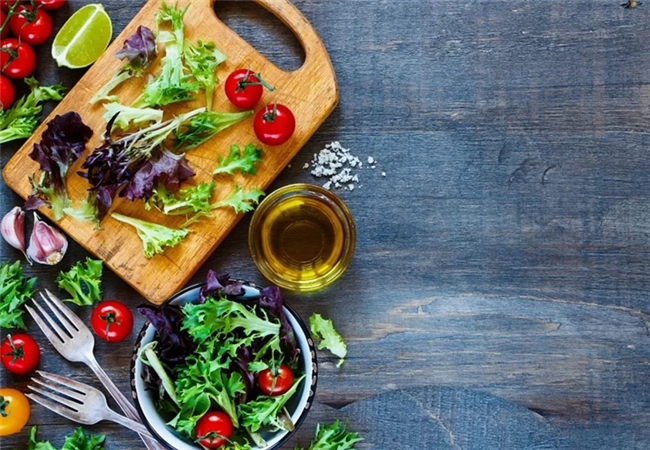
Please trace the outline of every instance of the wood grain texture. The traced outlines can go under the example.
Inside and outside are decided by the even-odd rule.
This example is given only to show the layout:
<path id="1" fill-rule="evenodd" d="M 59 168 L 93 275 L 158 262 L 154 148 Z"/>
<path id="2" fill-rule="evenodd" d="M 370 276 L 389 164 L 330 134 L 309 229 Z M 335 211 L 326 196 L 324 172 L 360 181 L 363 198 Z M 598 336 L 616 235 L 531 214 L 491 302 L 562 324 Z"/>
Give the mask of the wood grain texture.
<path id="1" fill-rule="evenodd" d="M 490 394 L 534 411 L 559 430 L 559 449 L 644 450 L 650 447 L 650 307 L 647 299 L 650 288 L 650 153 L 650 61 L 646 44 L 650 31 L 650 4 L 625 10 L 622 0 L 473 1 L 421 0 L 295 0 L 295 4 L 317 30 L 332 60 L 342 97 L 339 105 L 268 190 L 295 182 L 318 182 L 302 168 L 323 145 L 337 139 L 362 159 L 373 156 L 378 162 L 375 170 L 365 165 L 359 172 L 361 186 L 353 191 L 337 191 L 353 212 L 358 230 L 357 250 L 350 269 L 333 287 L 308 295 L 286 293 L 287 300 L 305 319 L 314 311 L 331 318 L 348 343 L 350 356 L 340 369 L 326 351 L 319 352 L 318 403 L 286 450 L 308 443 L 317 422 L 343 418 L 353 409 L 358 429 L 369 419 L 407 423 L 409 408 L 394 412 L 388 393 L 404 388 L 462 389 Z M 281 67 L 299 67 L 302 62 L 300 46 L 291 44 L 291 33 L 256 5 L 242 1 L 215 5 L 220 18 Z M 211 268 L 264 284 L 247 251 L 247 228 L 251 217 L 244 217 L 189 282 L 199 282 Z M 128 389 L 128 364 L 132 341 L 117 345 L 98 343 L 98 358 L 125 393 Z M 42 435 L 59 444 L 75 426 L 36 407 L 30 424 L 42 424 Z M 88 255 L 74 242 L 61 266 L 24 268 L 39 279 L 39 287 L 54 289 L 56 273 Z M 30 323 L 44 350 L 43 369 L 94 382 L 85 368 L 60 361 Z M 108 269 L 104 277 L 105 296 L 124 299 L 133 307 L 145 300 Z M 109 423 L 91 428 L 109 434 L 107 450 L 142 448 L 133 436 Z M 38 79 L 72 86 L 82 73 L 57 69 L 47 63 L 39 66 Z M 118 28 L 127 24 L 141 3 L 118 0 L 105 3 Z M 444 423 L 467 442 L 480 435 L 481 427 L 454 427 L 457 418 Z M 401 436 L 391 435 L 396 441 L 361 448 L 414 450 L 429 449 L 427 440 L 406 448 L 394 444 Z M 25 449 L 25 432 L 0 441 L 2 449 Z M 4 185 L 0 191 L 4 211 L 21 200 Z M 28 379 L 0 372 L 1 383 L 24 388 Z M 2 261 L 16 260 L 20 255 L 4 243 L 0 246 Z M 0 149 L 3 165 L 19 147 L 8 145 Z M 385 401 L 385 411 L 363 407 L 365 401 Z M 522 422 L 512 422 L 513 431 L 526 429 Z M 470 405 L 458 403 L 457 412 L 469 411 Z M 496 424 L 505 427 L 511 420 L 502 417 Z M 527 448 L 516 443 L 504 450 Z"/>
<path id="2" fill-rule="evenodd" d="M 251 142 L 264 149 L 265 154 L 255 176 L 237 176 L 234 181 L 247 189 L 266 189 L 331 112 L 338 101 L 336 78 L 326 51 L 314 29 L 291 3 L 284 0 L 260 0 L 259 3 L 280 19 L 298 38 L 305 52 L 305 63 L 296 70 L 288 72 L 278 68 L 213 15 L 213 0 L 177 2 L 179 8 L 190 5 L 184 17 L 186 39 L 195 43 L 198 39 L 215 41 L 229 59 L 218 67 L 218 76 L 223 80 L 234 70 L 245 67 L 261 72 L 269 83 L 278 87 L 274 92 L 267 91 L 257 108 L 273 102 L 285 104 L 293 111 L 297 119 L 297 129 L 289 141 L 281 146 L 266 147 L 257 140 L 252 129 L 252 118 L 227 129 L 205 144 L 188 152 L 187 159 L 197 175 L 191 179 L 193 183 L 209 182 L 219 156 L 225 157 L 233 143 L 242 147 Z M 189 235 L 178 245 L 148 259 L 142 252 L 133 251 L 142 244 L 133 227 L 108 217 L 102 221 L 100 231 L 92 222 L 81 222 L 71 217 L 65 217 L 57 224 L 85 248 L 102 260 L 146 298 L 155 303 L 161 303 L 185 284 L 242 217 L 228 208 L 222 208 L 215 211 L 212 217 L 193 226 Z M 39 165 L 28 156 L 34 144 L 38 142 L 47 122 L 56 115 L 72 110 L 79 112 L 84 122 L 96 132 L 87 146 L 87 154 L 101 144 L 105 127 L 104 109 L 100 104 L 90 105 L 89 100 L 113 75 L 123 63 L 113 55 L 141 24 L 155 29 L 155 16 L 162 2 L 153 0 L 147 2 L 109 47 L 103 55 L 87 72 L 33 135 L 6 164 L 3 173 L 6 184 L 25 198 L 32 192 L 28 176 L 38 170 Z M 177 229 L 185 220 L 181 217 L 165 216 L 156 211 L 145 211 L 142 203 L 116 198 L 112 211 Z M 142 80 L 129 80 L 117 93 L 122 103 L 128 105 L 140 94 L 143 86 Z M 70 176 L 68 186 L 70 198 L 78 203 L 87 196 L 88 182 L 79 176 Z M 203 97 L 198 100 L 164 108 L 167 118 L 206 105 Z M 237 111 L 218 87 L 213 109 L 217 111 Z M 232 189 L 233 179 L 217 179 L 217 198 L 224 198 Z M 73 174 L 80 170 L 83 157 L 69 170 Z M 49 208 L 42 208 L 41 212 L 52 218 Z"/>

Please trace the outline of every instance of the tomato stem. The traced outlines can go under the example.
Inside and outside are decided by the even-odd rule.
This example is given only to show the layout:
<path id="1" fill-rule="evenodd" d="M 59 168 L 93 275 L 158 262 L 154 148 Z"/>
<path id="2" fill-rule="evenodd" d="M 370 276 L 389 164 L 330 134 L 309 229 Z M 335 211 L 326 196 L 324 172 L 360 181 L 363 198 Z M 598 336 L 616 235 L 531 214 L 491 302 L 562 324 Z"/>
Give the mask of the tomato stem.
<path id="1" fill-rule="evenodd" d="M 197 441 L 208 439 L 209 439 L 209 444 L 212 444 L 211 445 L 216 441 L 220 440 L 224 440 L 229 443 L 233 442 L 231 440 L 215 431 L 211 431 L 206 434 L 202 436 L 197 436 Z"/>
<path id="2" fill-rule="evenodd" d="M 6 410 L 7 408 L 10 404 L 10 402 L 6 400 L 5 399 L 3 396 L 0 396 L 0 416 L 4 417 L 8 417 L 8 414 Z"/>
<path id="3" fill-rule="evenodd" d="M 0 35 L 8 25 L 9 22 L 11 18 L 14 14 L 15 9 L 19 6 L 19 2 L 16 2 L 10 5 L 9 4 L 9 9 L 6 16 L 5 20 L 0 27 Z"/>
<path id="4" fill-rule="evenodd" d="M 108 341 L 109 337 L 110 326 L 114 323 L 119 326 L 120 322 L 117 320 L 116 315 L 114 312 L 109 312 L 104 316 L 100 316 L 100 318 L 106 322 L 106 338 Z"/>
<path id="5" fill-rule="evenodd" d="M 266 88 L 270 91 L 274 91 L 275 89 L 274 87 L 265 81 L 263 79 L 260 73 L 252 73 L 253 78 L 254 76 L 259 81 L 249 81 L 248 79 L 251 74 L 250 68 L 247 70 L 243 79 L 238 82 L 235 92 L 240 92 L 244 90 L 248 86 L 256 85 L 260 85 Z"/>
<path id="6" fill-rule="evenodd" d="M 264 114 L 263 115 L 263 120 L 267 122 L 272 122 L 276 120 L 277 114 L 277 104 L 275 101 L 273 104 L 273 109 L 269 111 L 269 105 L 266 106 L 266 110 Z"/>
<path id="7" fill-rule="evenodd" d="M 11 350 L 10 352 L 3 355 L 1 356 L 11 356 L 12 358 L 12 363 L 18 360 L 19 359 L 24 359 L 24 349 L 23 351 L 24 345 L 20 343 L 19 347 L 16 347 L 11 337 L 11 335 L 8 335 L 7 338 Z"/>

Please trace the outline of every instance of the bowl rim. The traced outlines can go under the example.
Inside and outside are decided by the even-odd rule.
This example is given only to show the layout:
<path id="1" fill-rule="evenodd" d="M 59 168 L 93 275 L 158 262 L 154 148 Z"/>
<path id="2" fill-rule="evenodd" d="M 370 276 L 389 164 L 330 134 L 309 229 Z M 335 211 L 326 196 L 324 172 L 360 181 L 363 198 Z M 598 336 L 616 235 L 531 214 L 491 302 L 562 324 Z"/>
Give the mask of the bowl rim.
<path id="1" fill-rule="evenodd" d="M 311 355 L 312 375 L 311 380 L 303 380 L 310 383 L 305 387 L 310 390 L 305 405 L 294 425 L 294 430 L 286 432 L 285 435 L 270 447 L 254 447 L 260 450 L 270 450 L 279 449 L 283 444 L 287 442 L 304 421 L 313 403 L 316 392 L 318 377 L 318 366 L 314 342 L 309 329 L 304 321 L 297 313 L 287 302 L 283 300 L 283 307 L 287 309 L 293 316 L 305 335 L 309 351 Z M 177 450 L 163 439 L 156 430 L 149 422 L 146 417 L 140 403 L 136 388 L 136 380 L 135 376 L 138 359 L 138 351 L 141 346 L 141 342 L 151 324 L 146 320 L 137 337 L 133 349 L 130 366 L 130 384 L 131 396 L 141 421 L 156 440 L 164 447 L 169 450 Z M 172 302 L 182 296 L 186 295 L 195 290 L 197 291 L 207 282 L 200 282 L 188 286 L 178 291 L 168 298 L 158 306 Z M 257 284 L 242 280 L 235 280 L 249 287 L 259 290 L 262 289 Z M 196 449 L 201 449 L 197 445 Z"/>

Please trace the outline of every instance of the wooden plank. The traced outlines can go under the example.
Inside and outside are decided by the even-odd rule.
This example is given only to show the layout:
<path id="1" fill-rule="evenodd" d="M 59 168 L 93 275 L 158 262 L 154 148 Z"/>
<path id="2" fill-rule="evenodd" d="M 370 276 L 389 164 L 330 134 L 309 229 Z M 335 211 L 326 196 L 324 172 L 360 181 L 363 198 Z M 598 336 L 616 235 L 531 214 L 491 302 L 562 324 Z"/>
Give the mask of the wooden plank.
<path id="1" fill-rule="evenodd" d="M 250 67 L 262 74 L 277 90 L 265 93 L 257 109 L 276 101 L 291 108 L 297 119 L 296 132 L 286 144 L 269 148 L 259 143 L 252 131 L 252 118 L 231 127 L 206 144 L 189 152 L 187 158 L 197 174 L 191 181 L 195 183 L 211 180 L 218 155 L 225 156 L 233 143 L 244 146 L 251 141 L 264 149 L 265 155 L 256 175 L 247 177 L 237 176 L 233 180 L 246 188 L 266 189 L 332 111 L 338 101 L 336 78 L 326 51 L 317 34 L 296 8 L 287 1 L 259 0 L 260 4 L 281 20 L 294 32 L 305 51 L 305 62 L 299 69 L 289 72 L 278 68 L 214 16 L 212 0 L 178 2 L 179 7 L 190 5 L 185 17 L 186 36 L 189 41 L 213 40 L 229 59 L 217 69 L 220 79 L 224 80 L 231 71 L 243 67 Z M 102 230 L 97 230 L 93 223 L 81 223 L 69 217 L 60 220 L 58 225 L 85 248 L 99 258 L 150 301 L 159 304 L 184 285 L 233 228 L 241 217 L 228 209 L 214 211 L 214 216 L 193 226 L 189 235 L 181 244 L 149 259 L 144 257 L 139 239 L 132 227 L 109 218 L 101 222 Z M 151 0 L 146 4 L 113 42 L 101 58 L 93 65 L 35 133 L 6 165 L 3 171 L 5 182 L 24 198 L 32 191 L 27 177 L 39 168 L 28 156 L 34 143 L 38 142 L 48 120 L 66 111 L 75 110 L 95 132 L 86 152 L 99 145 L 105 125 L 102 105 L 89 105 L 88 100 L 118 69 L 122 62 L 113 56 L 127 38 L 142 24 L 153 28 L 161 0 Z M 118 199 L 113 210 L 123 214 L 173 227 L 179 227 L 184 219 L 165 216 L 155 211 L 145 212 L 142 203 Z M 70 176 L 68 186 L 71 199 L 78 201 L 86 197 L 87 181 L 77 176 Z M 128 104 L 140 94 L 143 84 L 137 80 L 127 82 L 119 92 L 121 103 Z M 204 99 L 165 108 L 166 118 L 204 105 Z M 236 111 L 218 87 L 213 109 L 220 111 Z M 218 179 L 217 194 L 222 199 L 232 188 L 232 180 Z M 83 157 L 69 170 L 72 175 L 80 169 Z M 50 210 L 43 208 L 41 212 L 51 218 Z"/>

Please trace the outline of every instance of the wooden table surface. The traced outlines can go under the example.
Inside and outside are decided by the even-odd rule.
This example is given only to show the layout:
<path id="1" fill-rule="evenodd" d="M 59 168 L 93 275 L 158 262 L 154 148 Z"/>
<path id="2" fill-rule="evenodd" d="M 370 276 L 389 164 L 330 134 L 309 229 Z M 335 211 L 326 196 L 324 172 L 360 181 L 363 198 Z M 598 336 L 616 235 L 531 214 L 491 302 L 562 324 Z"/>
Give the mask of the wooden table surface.
<path id="1" fill-rule="evenodd" d="M 303 166 L 327 143 L 336 140 L 364 161 L 373 157 L 377 167 L 358 170 L 360 185 L 354 191 L 336 191 L 352 210 L 358 229 L 358 243 L 352 266 L 334 286 L 309 295 L 286 292 L 287 301 L 305 318 L 315 311 L 331 318 L 348 343 L 349 357 L 340 369 L 331 355 L 319 351 L 319 379 L 315 407 L 286 450 L 298 443 L 306 447 L 317 423 L 342 418 L 367 439 L 359 448 L 388 449 L 498 449 L 650 449 L 650 246 L 650 134 L 650 2 L 627 10 L 620 0 L 473 1 L 425 0 L 294 0 L 321 35 L 339 79 L 340 105 L 268 191 L 295 182 L 317 182 Z M 221 18 L 283 68 L 297 68 L 302 62 L 302 50 L 284 26 L 251 2 L 216 3 Z M 210 268 L 264 284 L 251 259 L 247 244 L 247 215 L 193 278 L 200 282 Z M 122 344 L 97 343 L 98 360 L 125 393 L 134 336 Z M 97 384 L 87 368 L 62 360 L 30 321 L 29 328 L 44 351 L 41 368 Z M 34 405 L 30 424 L 40 424 L 39 435 L 59 446 L 75 425 Z M 39 49 L 38 80 L 72 87 L 83 72 L 56 68 L 49 55 L 49 43 Z M 55 275 L 88 255 L 73 242 L 63 262 L 58 267 L 25 266 L 26 273 L 39 277 L 38 287 L 55 289 Z M 134 434 L 104 422 L 88 429 L 107 434 L 107 450 L 144 448 Z M 122 299 L 134 308 L 144 300 L 108 270 L 103 277 L 104 297 Z M 116 35 L 144 1 L 106 0 Z M 0 441 L 0 449 L 26 449 L 27 430 Z M 21 201 L 4 184 L 0 189 L 3 213 Z M 2 369 L 0 385 L 25 388 L 28 378 L 12 376 Z M 73 1 L 54 16 L 57 27 L 84 2 Z M 2 242 L 1 262 L 16 260 L 20 254 Z M 3 166 L 19 145 L 7 143 L 0 151 Z M 87 318 L 90 309 L 79 308 L 80 315 Z"/>

